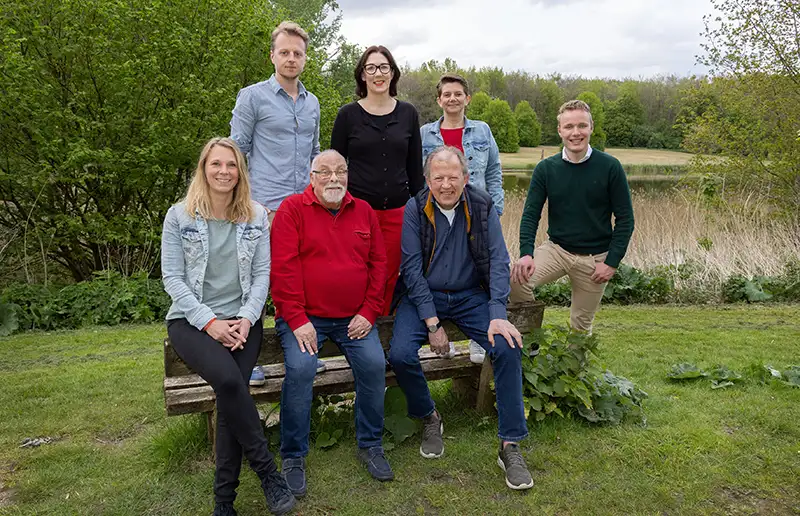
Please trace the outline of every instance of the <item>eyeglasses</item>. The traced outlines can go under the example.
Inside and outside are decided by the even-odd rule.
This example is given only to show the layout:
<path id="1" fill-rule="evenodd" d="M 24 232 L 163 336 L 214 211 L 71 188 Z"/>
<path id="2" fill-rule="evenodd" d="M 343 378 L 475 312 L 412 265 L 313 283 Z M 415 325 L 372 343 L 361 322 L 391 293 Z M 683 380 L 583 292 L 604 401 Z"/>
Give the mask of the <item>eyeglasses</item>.
<path id="1" fill-rule="evenodd" d="M 378 65 L 371 64 L 367 64 L 364 66 L 364 70 L 367 74 L 371 75 L 375 75 L 378 70 L 383 74 L 388 74 L 392 69 L 391 65 L 387 63 L 382 64 Z"/>
<path id="2" fill-rule="evenodd" d="M 335 171 L 323 170 L 322 171 L 318 170 L 314 170 L 313 173 L 317 174 L 320 178 L 324 180 L 328 180 L 332 178 L 334 174 L 338 177 L 346 178 L 348 175 L 347 169 L 340 169 Z"/>

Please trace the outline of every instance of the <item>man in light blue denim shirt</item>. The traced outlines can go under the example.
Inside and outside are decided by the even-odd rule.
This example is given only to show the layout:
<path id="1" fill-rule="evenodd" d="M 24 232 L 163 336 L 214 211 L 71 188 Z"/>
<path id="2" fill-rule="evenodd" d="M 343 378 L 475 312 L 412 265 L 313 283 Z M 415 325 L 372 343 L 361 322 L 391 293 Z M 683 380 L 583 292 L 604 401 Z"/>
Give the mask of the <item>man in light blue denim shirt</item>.
<path id="1" fill-rule="evenodd" d="M 462 76 L 454 74 L 443 74 L 437 85 L 437 102 L 443 111 L 443 116 L 437 121 L 425 125 L 420 128 L 423 149 L 422 156 L 424 163 L 428 154 L 436 148 L 445 145 L 456 147 L 463 152 L 467 159 L 470 176 L 470 184 L 488 192 L 491 196 L 498 215 L 502 215 L 504 206 L 504 195 L 502 173 L 498 147 L 488 125 L 481 121 L 470 120 L 465 117 L 465 111 L 470 99 L 468 83 Z"/>
<path id="2" fill-rule="evenodd" d="M 298 24 L 283 21 L 272 33 L 270 56 L 276 72 L 267 80 L 246 87 L 239 91 L 231 120 L 231 135 L 247 158 L 253 199 L 266 207 L 270 212 L 274 212 L 283 200 L 290 195 L 302 192 L 309 183 L 310 163 L 319 152 L 320 106 L 317 97 L 305 89 L 299 78 L 305 66 L 308 35 Z"/>

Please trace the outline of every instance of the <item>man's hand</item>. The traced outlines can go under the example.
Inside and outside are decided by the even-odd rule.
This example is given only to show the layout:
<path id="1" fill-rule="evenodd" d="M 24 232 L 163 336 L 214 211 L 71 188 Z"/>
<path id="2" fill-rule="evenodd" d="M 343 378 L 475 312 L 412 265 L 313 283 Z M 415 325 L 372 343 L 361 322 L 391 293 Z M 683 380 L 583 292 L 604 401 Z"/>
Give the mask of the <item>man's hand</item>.
<path id="1" fill-rule="evenodd" d="M 512 266 L 511 277 L 512 281 L 521 284 L 526 284 L 535 271 L 535 265 L 533 257 L 529 255 L 524 255 Z"/>
<path id="2" fill-rule="evenodd" d="M 372 324 L 364 317 L 357 313 L 351 320 L 348 326 L 348 337 L 352 340 L 357 340 L 366 337 L 372 328 Z"/>
<path id="3" fill-rule="evenodd" d="M 252 325 L 248 318 L 241 318 L 230 327 L 241 337 L 246 341 L 249 335 L 250 330 Z M 232 348 L 232 350 L 239 349 L 243 349 L 243 345 L 240 345 L 236 348 Z"/>
<path id="4" fill-rule="evenodd" d="M 492 319 L 488 329 L 488 338 L 491 345 L 495 346 L 494 337 L 496 335 L 500 335 L 504 337 L 510 347 L 522 347 L 522 337 L 520 332 L 515 327 L 515 326 L 505 319 Z"/>
<path id="5" fill-rule="evenodd" d="M 206 333 L 226 347 L 232 350 L 242 349 L 246 341 L 240 334 L 236 332 L 235 326 L 240 322 L 236 320 L 221 320 L 217 319 L 212 322 L 210 326 L 206 329 Z"/>
<path id="6" fill-rule="evenodd" d="M 609 281 L 614 275 L 617 269 L 609 266 L 603 262 L 601 262 L 596 264 L 595 271 L 590 278 L 590 280 L 596 283 L 604 283 Z"/>
<path id="7" fill-rule="evenodd" d="M 449 340 L 444 328 L 440 327 L 434 334 L 429 333 L 429 341 L 431 350 L 439 356 L 446 356 L 449 352 Z"/>
<path id="8" fill-rule="evenodd" d="M 317 345 L 317 334 L 312 322 L 308 322 L 293 331 L 299 346 L 302 352 L 312 355 L 316 354 L 318 350 Z"/>

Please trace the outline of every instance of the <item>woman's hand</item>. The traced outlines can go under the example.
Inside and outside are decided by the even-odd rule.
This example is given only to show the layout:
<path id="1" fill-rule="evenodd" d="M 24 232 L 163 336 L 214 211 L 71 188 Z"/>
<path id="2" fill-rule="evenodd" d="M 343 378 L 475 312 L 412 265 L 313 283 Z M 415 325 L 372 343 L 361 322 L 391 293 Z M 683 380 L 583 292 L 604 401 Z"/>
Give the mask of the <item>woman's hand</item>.
<path id="1" fill-rule="evenodd" d="M 240 318 L 232 327 L 236 333 L 246 341 L 249 335 L 249 332 L 252 326 L 250 320 L 246 318 Z"/>
<path id="2" fill-rule="evenodd" d="M 238 349 L 242 349 L 246 341 L 237 331 L 240 320 L 222 320 L 216 319 L 206 329 L 206 333 L 226 347 L 231 349 L 231 351 Z"/>

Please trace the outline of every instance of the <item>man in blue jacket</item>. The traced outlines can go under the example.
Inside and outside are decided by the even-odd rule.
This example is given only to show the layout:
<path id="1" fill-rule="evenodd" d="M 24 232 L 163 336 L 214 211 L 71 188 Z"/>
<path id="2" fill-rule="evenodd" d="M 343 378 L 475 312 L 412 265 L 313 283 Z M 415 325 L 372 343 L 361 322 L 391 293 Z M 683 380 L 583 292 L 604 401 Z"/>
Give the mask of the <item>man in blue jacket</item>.
<path id="1" fill-rule="evenodd" d="M 456 74 L 443 74 L 437 85 L 437 102 L 442 109 L 443 115 L 438 121 L 426 124 L 420 128 L 423 148 L 423 163 L 430 152 L 439 147 L 447 145 L 457 148 L 463 152 L 467 160 L 469 172 L 469 184 L 488 192 L 492 199 L 498 215 L 502 215 L 504 206 L 504 194 L 501 165 L 498 148 L 489 126 L 485 122 L 467 119 L 465 113 L 471 99 L 469 86 L 465 78 Z M 485 357 L 485 351 L 474 341 L 470 341 L 470 359 L 475 363 L 482 363 Z"/>
<path id="2" fill-rule="evenodd" d="M 405 210 L 402 237 L 401 289 L 405 289 L 397 309 L 389 358 L 398 382 L 407 399 L 409 416 L 423 420 L 423 432 L 420 454 L 426 458 L 440 457 L 444 452 L 442 420 L 433 403 L 418 355 L 419 348 L 428 340 L 433 351 L 444 355 L 449 349 L 449 339 L 440 321 L 444 319 L 451 320 L 467 335 L 486 350 L 493 364 L 498 406 L 500 444 L 497 463 L 505 471 L 506 483 L 511 489 L 529 489 L 533 483 L 518 444 L 528 434 L 522 398 L 521 334 L 507 319 L 506 304 L 510 289 L 509 259 L 498 215 L 490 195 L 468 184 L 468 166 L 464 155 L 455 147 L 445 146 L 432 150 L 423 169 L 428 187 L 409 200 Z"/>

